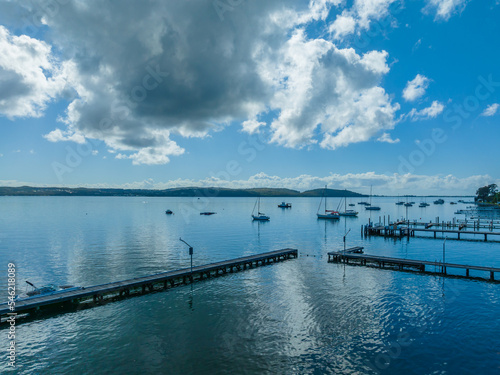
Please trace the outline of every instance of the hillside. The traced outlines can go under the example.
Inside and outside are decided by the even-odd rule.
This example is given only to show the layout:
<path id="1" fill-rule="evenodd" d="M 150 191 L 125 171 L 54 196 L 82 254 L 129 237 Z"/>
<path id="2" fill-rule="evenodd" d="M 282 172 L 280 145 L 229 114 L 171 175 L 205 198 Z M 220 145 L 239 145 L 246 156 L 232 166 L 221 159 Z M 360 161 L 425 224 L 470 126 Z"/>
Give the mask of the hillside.
<path id="1" fill-rule="evenodd" d="M 252 197 L 256 196 L 269 197 L 317 197 L 323 195 L 325 189 L 317 189 L 301 192 L 295 190 L 280 188 L 263 188 L 241 189 L 218 188 L 212 187 L 204 188 L 196 187 L 174 188 L 162 190 L 146 189 L 121 189 L 79 188 L 33 187 L 24 186 L 20 187 L 0 187 L 0 196 L 133 196 L 156 197 L 201 197 L 205 196 L 212 197 Z M 355 192 L 344 190 L 327 189 L 327 196 L 332 197 L 358 197 L 365 196 Z"/>

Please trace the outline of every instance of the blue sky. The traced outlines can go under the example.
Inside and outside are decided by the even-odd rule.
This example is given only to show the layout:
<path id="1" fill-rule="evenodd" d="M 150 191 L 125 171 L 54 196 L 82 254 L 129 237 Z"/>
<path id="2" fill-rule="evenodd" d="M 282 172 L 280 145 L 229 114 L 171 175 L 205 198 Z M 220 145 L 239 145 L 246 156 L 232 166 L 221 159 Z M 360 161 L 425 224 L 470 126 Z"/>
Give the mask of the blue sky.
<path id="1" fill-rule="evenodd" d="M 367 192 L 371 184 L 378 194 L 473 194 L 480 185 L 500 182 L 498 163 L 494 155 L 498 143 L 500 112 L 500 3 L 496 0 L 399 0 L 239 1 L 197 1 L 173 3 L 125 1 L 116 6 L 113 2 L 48 0 L 35 7 L 30 1 L 0 1 L 0 185 L 85 186 L 164 188 L 180 186 L 283 187 L 303 190 L 325 186 Z"/>

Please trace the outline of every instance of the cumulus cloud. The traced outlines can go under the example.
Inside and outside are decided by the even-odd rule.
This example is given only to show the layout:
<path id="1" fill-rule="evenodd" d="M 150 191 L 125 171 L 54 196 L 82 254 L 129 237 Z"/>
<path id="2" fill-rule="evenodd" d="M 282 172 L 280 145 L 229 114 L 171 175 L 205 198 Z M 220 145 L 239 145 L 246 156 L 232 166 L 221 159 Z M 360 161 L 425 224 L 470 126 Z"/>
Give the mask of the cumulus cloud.
<path id="1" fill-rule="evenodd" d="M 242 124 L 242 130 L 247 133 L 250 134 L 258 133 L 259 132 L 259 128 L 265 126 L 266 124 L 265 122 L 261 122 L 256 120 L 257 119 L 251 119 L 244 121 Z"/>
<path id="2" fill-rule="evenodd" d="M 485 116 L 487 117 L 494 116 L 497 112 L 500 107 L 500 105 L 499 103 L 495 103 L 490 105 L 481 113 L 481 116 Z"/>
<path id="3" fill-rule="evenodd" d="M 332 33 L 335 39 L 340 39 L 347 35 L 352 34 L 356 30 L 357 22 L 355 18 L 348 12 L 344 10 L 344 12 L 336 17 L 335 21 L 331 24 L 329 28 L 329 32 Z"/>
<path id="4" fill-rule="evenodd" d="M 423 75 L 418 74 L 412 81 L 408 81 L 406 86 L 403 91 L 403 98 L 407 101 L 414 101 L 423 96 L 427 89 L 431 80 Z"/>
<path id="5" fill-rule="evenodd" d="M 86 142 L 85 138 L 83 135 L 70 130 L 66 130 L 64 131 L 58 128 L 43 136 L 46 139 L 51 142 L 70 141 L 77 143 L 82 144 Z"/>
<path id="6" fill-rule="evenodd" d="M 61 73 L 61 67 L 52 55 L 50 46 L 44 42 L 29 37 L 25 35 L 17 36 L 13 35 L 4 27 L 0 25 L 0 82 L 0 114 L 12 119 L 16 117 L 40 117 L 49 102 L 59 94 L 65 88 L 65 81 Z"/>
<path id="7" fill-rule="evenodd" d="M 398 139 L 392 139 L 390 135 L 388 133 L 384 133 L 377 139 L 380 142 L 392 143 L 391 144 L 400 142 L 400 140 Z"/>
<path id="8" fill-rule="evenodd" d="M 335 18 L 335 19 L 329 26 L 329 31 L 335 39 L 342 39 L 346 36 L 362 30 L 368 30 L 372 22 L 376 21 L 388 16 L 390 13 L 390 8 L 393 3 L 397 3 L 398 0 L 355 0 L 351 8 L 345 10 Z"/>
<path id="9" fill-rule="evenodd" d="M 469 0 L 427 0 L 427 4 L 423 11 L 427 13 L 431 12 L 435 12 L 435 20 L 443 20 L 447 21 L 453 14 L 460 13 L 466 6 Z"/>
<path id="10" fill-rule="evenodd" d="M 368 140 L 383 131 L 393 129 L 395 112 L 400 109 L 398 104 L 392 104 L 390 98 L 378 84 L 382 76 L 389 71 L 386 61 L 388 53 L 384 51 L 372 51 L 360 56 L 352 49 L 339 49 L 331 42 L 321 39 L 311 40 L 306 38 L 303 31 L 299 30 L 278 50 L 271 55 L 261 56 L 260 73 L 263 80 L 274 86 L 274 96 L 270 102 L 271 109 L 279 109 L 279 114 L 270 125 L 271 141 L 287 147 L 301 147 L 319 142 L 322 148 L 333 149 L 350 144 Z M 315 135 L 318 131 L 323 136 L 319 141 Z"/>
<path id="11" fill-rule="evenodd" d="M 340 49 L 330 41 L 309 36 L 305 31 L 310 22 L 326 20 L 332 8 L 344 3 L 340 0 L 323 0 L 311 1 L 287 0 L 242 2 L 226 10 L 222 19 L 211 1 L 199 0 L 168 2 L 156 0 L 141 3 L 136 1 L 104 2 L 91 0 L 65 2 L 57 11 L 44 13 L 43 22 L 47 28 L 46 39 L 61 53 L 59 67 L 64 83 L 73 87 L 75 94 L 61 119 L 68 129 L 56 129 L 45 135 L 46 140 L 82 142 L 86 139 L 101 139 L 118 158 L 131 160 L 135 164 L 163 164 L 185 151 L 181 144 L 183 137 L 204 137 L 233 123 L 240 123 L 244 132 L 270 132 L 272 142 L 288 147 L 300 147 L 317 143 L 322 147 L 331 149 L 380 137 L 395 127 L 394 115 L 399 108 L 380 85 L 382 78 L 389 70 L 386 51 L 369 51 L 361 55 L 348 48 Z M 352 13 L 358 27 L 368 28 L 371 21 L 387 14 L 389 5 L 396 0 L 355 0 Z M 36 90 L 37 94 L 47 92 L 34 114 L 39 115 L 41 107 L 61 89 L 58 85 L 58 90 Z M 41 54 L 49 60 L 50 49 L 46 43 L 35 41 L 45 48 Z M 19 0 L 25 11 L 31 11 L 31 1 Z M 266 124 L 260 119 L 269 113 L 275 114 Z M 50 71 L 51 66 L 40 63 L 41 72 Z M 53 81 L 53 74 L 45 81 Z"/>
<path id="12" fill-rule="evenodd" d="M 408 115 L 409 117 L 412 121 L 423 120 L 434 118 L 441 114 L 445 108 L 444 104 L 441 103 L 437 101 L 433 101 L 431 105 L 432 106 L 430 106 L 419 111 L 418 111 L 414 108 L 412 109 Z"/>

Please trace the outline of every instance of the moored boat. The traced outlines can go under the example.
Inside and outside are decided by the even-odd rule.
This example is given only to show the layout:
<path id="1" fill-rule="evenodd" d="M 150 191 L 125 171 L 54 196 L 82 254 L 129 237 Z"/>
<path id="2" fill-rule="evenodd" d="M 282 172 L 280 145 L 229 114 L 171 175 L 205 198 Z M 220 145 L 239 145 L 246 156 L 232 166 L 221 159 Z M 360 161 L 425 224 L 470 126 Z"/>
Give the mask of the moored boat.
<path id="1" fill-rule="evenodd" d="M 292 204 L 290 203 L 281 202 L 283 203 L 277 205 L 279 206 L 277 207 L 282 208 L 291 208 L 292 206 Z"/>
<path id="2" fill-rule="evenodd" d="M 366 205 L 365 209 L 371 211 L 377 211 L 381 209 L 381 208 L 377 206 L 373 206 L 371 205 L 372 193 L 372 185 L 370 188 L 370 203 L 366 204 L 365 207 Z"/>
<path id="3" fill-rule="evenodd" d="M 270 217 L 261 212 L 260 211 L 260 198 L 259 196 L 255 205 L 251 216 L 254 221 L 269 221 L 270 219 Z M 258 203 L 258 206 L 257 215 L 254 215 L 253 212 L 255 211 L 255 207 Z"/>
<path id="4" fill-rule="evenodd" d="M 354 217 L 358 215 L 358 212 L 354 210 L 346 210 L 342 212 L 339 212 L 339 215 L 342 216 L 347 216 Z"/>
<path id="5" fill-rule="evenodd" d="M 25 281 L 32 289 L 26 292 L 25 295 L 19 295 L 15 298 L 19 300 L 38 297 L 52 295 L 64 292 L 80 290 L 84 287 L 69 285 L 64 285 L 58 286 L 53 284 L 49 284 L 41 287 L 37 287 L 29 281 Z"/>
<path id="6" fill-rule="evenodd" d="M 354 210 L 350 209 L 348 211 L 347 206 L 347 199 L 348 198 L 344 197 L 344 211 L 339 211 L 339 215 L 341 216 L 356 217 L 358 214 L 358 212 Z M 337 206 L 337 210 L 339 210 L 339 207 L 341 205 L 342 201 L 339 204 L 338 208 Z"/>
<path id="7" fill-rule="evenodd" d="M 340 219 L 340 216 L 338 211 L 332 210 L 327 210 L 327 198 L 326 194 L 327 190 L 327 186 L 325 186 L 325 189 L 318 208 L 317 214 L 317 218 L 320 219 L 331 219 L 335 220 Z M 323 197 L 325 202 L 324 205 L 324 213 L 319 213 L 323 199 Z"/>

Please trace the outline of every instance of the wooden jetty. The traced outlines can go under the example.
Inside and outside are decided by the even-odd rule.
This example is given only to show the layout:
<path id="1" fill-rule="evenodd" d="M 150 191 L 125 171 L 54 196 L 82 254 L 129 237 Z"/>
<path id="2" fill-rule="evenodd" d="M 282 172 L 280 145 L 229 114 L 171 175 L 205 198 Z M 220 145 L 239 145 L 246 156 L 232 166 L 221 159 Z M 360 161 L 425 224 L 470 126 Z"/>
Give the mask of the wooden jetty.
<path id="1" fill-rule="evenodd" d="M 490 231 L 469 231 L 461 229 L 457 229 L 433 228 L 432 227 L 424 228 L 413 227 L 409 224 L 404 226 L 395 224 L 386 225 L 378 224 L 373 224 L 362 226 L 361 232 L 366 236 L 399 237 L 414 237 L 416 232 L 423 232 L 432 233 L 434 238 L 437 238 L 437 234 L 440 233 L 444 236 L 445 234 L 457 234 L 457 240 L 464 239 L 461 235 L 476 235 L 484 236 L 484 241 L 488 241 L 488 236 L 499 236 L 500 232 Z"/>
<path id="2" fill-rule="evenodd" d="M 275 251 L 253 255 L 195 267 L 175 270 L 137 278 L 93 286 L 71 291 L 19 300 L 15 301 L 15 308 L 12 312 L 7 303 L 0 304 L 0 320 L 4 322 L 12 313 L 21 314 L 29 314 L 51 307 L 63 311 L 66 307 L 89 303 L 94 305 L 122 297 L 122 298 L 134 295 L 140 295 L 151 292 L 165 290 L 173 287 L 207 279 L 260 266 L 266 265 L 298 257 L 298 249 L 284 249 Z"/>
<path id="3" fill-rule="evenodd" d="M 446 276 L 478 279 L 478 277 L 470 277 L 470 270 L 481 271 L 489 273 L 489 280 L 499 282 L 500 280 L 495 279 L 495 273 L 500 272 L 500 268 L 487 267 L 448 263 L 433 261 L 427 261 L 397 258 L 345 252 L 341 251 L 328 253 L 328 262 L 333 262 L 379 268 L 387 268 L 395 270 L 415 271 Z M 447 269 L 465 269 L 465 275 L 448 274 Z"/>

